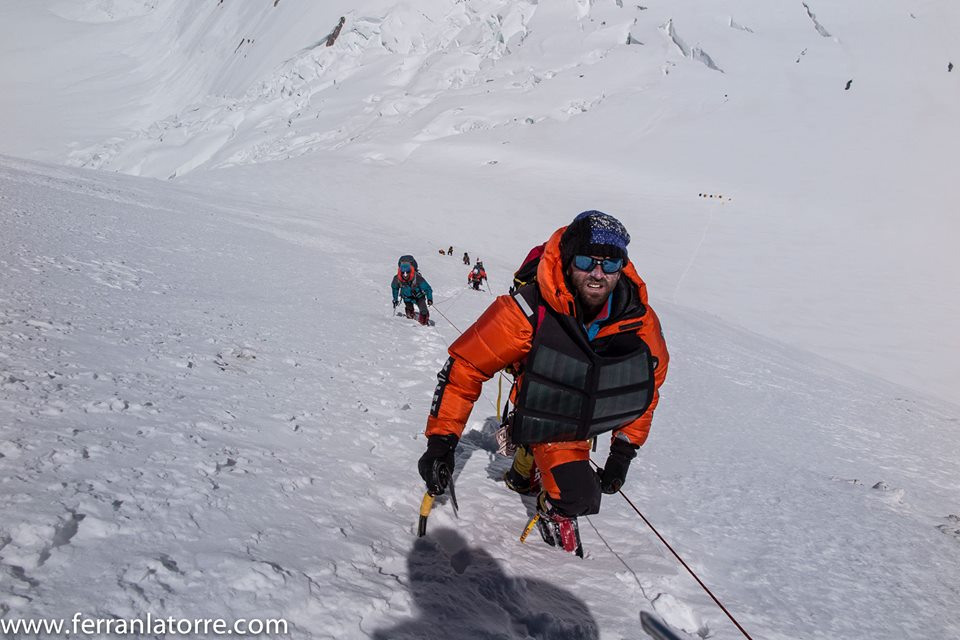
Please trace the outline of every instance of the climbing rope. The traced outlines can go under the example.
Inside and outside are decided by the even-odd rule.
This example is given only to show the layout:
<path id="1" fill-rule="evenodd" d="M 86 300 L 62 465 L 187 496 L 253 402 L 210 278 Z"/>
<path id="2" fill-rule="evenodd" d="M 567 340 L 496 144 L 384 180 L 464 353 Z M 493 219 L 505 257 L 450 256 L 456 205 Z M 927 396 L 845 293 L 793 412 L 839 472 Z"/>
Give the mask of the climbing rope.
<path id="1" fill-rule="evenodd" d="M 462 334 L 462 331 L 439 309 L 434 304 L 433 309 L 442 317 L 460 334 Z"/>
<path id="2" fill-rule="evenodd" d="M 749 634 L 693 570 L 689 566 L 652 524 L 642 513 L 622 490 L 618 492 L 651 530 L 702 588 L 748 640 L 753 640 Z M 596 469 L 601 468 L 591 458 L 590 462 Z"/>

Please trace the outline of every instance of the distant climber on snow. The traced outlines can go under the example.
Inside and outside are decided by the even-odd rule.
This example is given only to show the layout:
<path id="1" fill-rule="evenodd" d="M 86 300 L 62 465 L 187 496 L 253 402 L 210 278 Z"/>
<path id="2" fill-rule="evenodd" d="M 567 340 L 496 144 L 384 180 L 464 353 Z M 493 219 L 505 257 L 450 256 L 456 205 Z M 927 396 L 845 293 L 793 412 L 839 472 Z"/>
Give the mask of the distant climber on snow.
<path id="1" fill-rule="evenodd" d="M 402 255 L 398 261 L 398 270 L 391 283 L 393 308 L 397 308 L 400 299 L 404 301 L 406 318 L 415 318 L 423 325 L 429 324 L 429 312 L 427 307 L 433 305 L 433 292 L 429 284 L 418 270 L 417 261 L 410 255 Z M 414 304 L 418 307 L 419 313 L 415 315 Z"/>
<path id="2" fill-rule="evenodd" d="M 478 262 L 471 270 L 468 275 L 468 286 L 472 286 L 474 290 L 479 290 L 481 283 L 487 279 L 486 273 L 481 263 Z"/>

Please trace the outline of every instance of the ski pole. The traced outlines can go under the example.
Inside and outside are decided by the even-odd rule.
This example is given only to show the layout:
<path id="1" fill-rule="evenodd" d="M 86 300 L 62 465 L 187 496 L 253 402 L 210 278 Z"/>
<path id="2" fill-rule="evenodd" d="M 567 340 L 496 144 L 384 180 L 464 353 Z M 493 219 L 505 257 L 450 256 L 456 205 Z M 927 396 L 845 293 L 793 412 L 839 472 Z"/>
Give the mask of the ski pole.
<path id="1" fill-rule="evenodd" d="M 673 630 L 658 618 L 642 610 L 640 617 L 643 630 L 650 636 L 656 640 L 681 640 L 680 636 L 676 634 Z"/>

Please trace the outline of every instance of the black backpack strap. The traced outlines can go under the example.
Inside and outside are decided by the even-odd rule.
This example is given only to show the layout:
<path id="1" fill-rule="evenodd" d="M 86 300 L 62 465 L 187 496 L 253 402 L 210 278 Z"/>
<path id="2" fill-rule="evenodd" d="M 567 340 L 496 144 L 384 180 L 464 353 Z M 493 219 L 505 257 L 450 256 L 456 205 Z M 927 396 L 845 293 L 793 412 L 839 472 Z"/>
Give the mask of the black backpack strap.
<path id="1" fill-rule="evenodd" d="M 539 322 L 541 302 L 539 289 L 536 283 L 530 283 L 516 289 L 511 295 L 514 300 L 520 309 L 528 319 L 534 332 L 538 329 Z"/>
<path id="2" fill-rule="evenodd" d="M 422 298 L 426 297 L 426 293 L 422 287 L 422 284 L 425 280 L 422 275 L 418 270 L 414 279 L 412 283 L 412 288 L 415 287 L 417 292 L 413 297 L 418 300 Z"/>
<path id="3" fill-rule="evenodd" d="M 531 324 L 532 331 L 535 335 L 539 325 L 541 310 L 540 292 L 536 283 L 530 283 L 510 292 L 510 295 Z M 510 374 L 516 377 L 521 373 L 523 366 L 520 362 L 518 366 L 509 365 L 505 370 Z"/>

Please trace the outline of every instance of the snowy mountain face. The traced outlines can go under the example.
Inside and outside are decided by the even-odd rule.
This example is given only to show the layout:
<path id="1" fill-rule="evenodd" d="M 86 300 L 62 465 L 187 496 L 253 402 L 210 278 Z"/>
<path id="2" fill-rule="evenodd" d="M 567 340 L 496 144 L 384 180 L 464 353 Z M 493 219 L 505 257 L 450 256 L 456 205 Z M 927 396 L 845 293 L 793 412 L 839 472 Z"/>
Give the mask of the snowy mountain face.
<path id="1" fill-rule="evenodd" d="M 0 431 L 0 621 L 89 617 L 284 618 L 293 638 L 637 638 L 639 611 L 652 611 L 689 637 L 743 637 L 618 495 L 605 497 L 602 512 L 581 522 L 586 560 L 517 539 L 533 508 L 497 481 L 509 462 L 492 451 L 501 380 L 486 384 L 456 457 L 459 519 L 443 497 L 433 510 L 426 539 L 413 534 L 423 487 L 415 468 L 436 376 L 450 344 L 506 286 L 526 251 L 585 208 L 607 210 L 623 221 L 634 239 L 628 248 L 664 324 L 672 365 L 650 438 L 629 473 L 625 491 L 756 638 L 960 638 L 958 463 L 960 276 L 952 195 L 960 135 L 959 4 L 948 0 L 629 2 L 618 0 L 359 0 L 37 0 L 0 5 Z M 388 284 L 403 253 L 414 253 L 435 291 L 434 328 L 394 317 Z M 485 261 L 490 291 L 466 290 L 461 251 Z"/>
<path id="2" fill-rule="evenodd" d="M 364 253 L 352 248 L 363 227 L 338 215 L 347 199 L 306 215 L 299 207 L 263 209 L 262 202 L 173 185 L 4 159 L 0 167 L 4 214 L 0 332 L 0 479 L 0 621 L 70 619 L 78 611 L 90 619 L 187 618 L 284 619 L 293 638 L 450 638 L 512 637 L 638 638 L 638 612 L 650 610 L 693 637 L 738 638 L 738 632 L 618 495 L 605 497 L 601 514 L 582 519 L 585 560 L 519 537 L 534 504 L 507 491 L 499 480 L 510 460 L 494 454 L 498 382 L 488 383 L 457 452 L 458 519 L 442 497 L 429 517 L 427 539 L 414 537 L 422 485 L 414 466 L 424 446 L 422 428 L 447 346 L 494 298 L 466 287 L 459 259 L 423 251 L 418 263 L 434 288 L 436 328 L 395 317 L 389 302 L 389 265 L 367 259 L 393 250 L 395 236 L 370 236 Z M 960 553 L 955 465 L 960 446 L 956 412 L 911 399 L 899 389 L 665 301 L 658 305 L 672 352 L 671 373 L 650 439 L 630 471 L 625 491 L 756 637 L 926 638 L 955 636 L 959 629 L 953 568 Z M 506 282 L 508 270 L 489 269 L 490 282 Z M 593 458 L 603 464 L 606 442 Z"/>
<path id="3" fill-rule="evenodd" d="M 676 2 L 655 5 L 609 1 L 528 2 L 430 0 L 423 2 L 165 2 L 90 0 L 86 2 L 47 1 L 3 8 L 5 71 L 0 113 L 9 123 L 0 151 L 48 161 L 161 178 L 203 180 L 210 171 L 308 156 L 307 172 L 329 172 L 331 162 L 380 166 L 373 180 L 393 182 L 391 167 L 405 166 L 400 195 L 378 189 L 370 204 L 360 197 L 352 216 L 388 206 L 415 227 L 432 230 L 441 220 L 451 228 L 440 242 L 459 241 L 451 210 L 491 230 L 488 242 L 514 261 L 538 238 L 582 209 L 607 207 L 640 231 L 645 273 L 673 301 L 712 312 L 753 330 L 955 403 L 960 378 L 953 327 L 960 323 L 960 284 L 953 247 L 958 222 L 949 212 L 953 150 L 960 142 L 955 113 L 960 94 L 951 56 L 959 9 L 951 2 L 850 2 L 842 6 L 733 0 L 718 3 Z M 312 178 L 281 194 L 314 203 L 331 189 L 330 183 Z M 478 201 L 456 196 L 480 183 L 492 185 Z M 517 224 L 517 212 L 524 213 L 515 234 L 492 231 Z"/>

